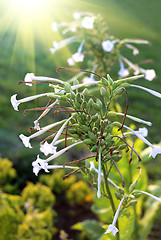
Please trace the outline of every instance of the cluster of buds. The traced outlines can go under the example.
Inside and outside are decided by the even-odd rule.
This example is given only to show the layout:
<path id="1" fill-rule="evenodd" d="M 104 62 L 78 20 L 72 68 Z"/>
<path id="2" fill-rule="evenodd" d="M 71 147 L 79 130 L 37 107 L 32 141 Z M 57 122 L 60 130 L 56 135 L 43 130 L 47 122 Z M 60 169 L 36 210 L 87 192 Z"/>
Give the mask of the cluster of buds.
<path id="1" fill-rule="evenodd" d="M 77 51 L 73 53 L 71 57 L 67 59 L 68 64 L 71 66 L 84 61 L 86 54 L 87 56 L 86 66 L 90 69 L 94 66 L 97 73 L 99 73 L 103 76 L 105 76 L 107 72 L 111 72 L 117 66 L 116 70 L 119 77 L 126 77 L 132 75 L 144 74 L 145 79 L 151 81 L 155 78 L 156 74 L 153 69 L 144 69 L 137 64 L 132 63 L 130 60 L 125 57 L 123 53 L 125 48 L 132 50 L 133 55 L 139 54 L 139 49 L 134 45 L 143 44 L 150 44 L 150 42 L 146 40 L 136 39 L 130 39 L 126 38 L 121 40 L 117 38 L 110 34 L 106 23 L 100 15 L 95 16 L 93 13 L 87 12 L 74 12 L 73 16 L 74 20 L 70 22 L 57 23 L 55 22 L 52 23 L 52 29 L 55 33 L 60 29 L 63 35 L 71 33 L 73 35 L 59 42 L 53 40 L 53 48 L 50 48 L 50 52 L 53 54 L 58 50 L 67 45 L 75 42 L 80 44 Z"/>
<path id="2" fill-rule="evenodd" d="M 161 98 L 161 94 L 150 89 L 145 88 L 141 86 L 131 84 L 131 82 L 145 76 L 141 75 L 121 79 L 114 81 L 109 75 L 105 78 L 95 73 L 83 70 L 59 67 L 57 70 L 58 73 L 62 69 L 75 72 L 81 71 L 91 73 L 100 79 L 98 81 L 78 82 L 77 79 L 67 82 L 58 79 L 45 77 L 37 77 L 32 73 L 28 73 L 25 77 L 24 83 L 29 86 L 33 84 L 48 83 L 53 91 L 33 96 L 18 100 L 16 98 L 16 94 L 11 97 L 11 102 L 15 110 L 18 111 L 18 104 L 30 101 L 42 97 L 49 97 L 50 100 L 46 106 L 42 108 L 30 109 L 25 110 L 25 112 L 37 110 L 41 110 L 42 114 L 34 122 L 34 127 L 31 127 L 37 131 L 28 137 L 22 134 L 19 136 L 26 147 L 32 148 L 30 140 L 47 132 L 53 128 L 61 125 L 61 127 L 51 135 L 44 139 L 40 144 L 40 151 L 46 156 L 50 155 L 47 159 L 41 159 L 38 155 L 36 160 L 32 162 L 33 172 L 37 175 L 42 168 L 46 173 L 51 169 L 63 168 L 72 169 L 72 172 L 64 176 L 64 178 L 79 171 L 83 171 L 87 174 L 93 170 L 98 174 L 97 197 L 100 198 L 102 194 L 101 185 L 104 184 L 107 186 L 106 181 L 113 185 L 116 189 L 116 195 L 117 199 L 121 200 L 117 210 L 112 224 L 110 224 L 106 233 L 112 232 L 114 236 L 119 231 L 115 225 L 122 205 L 122 209 L 134 204 L 136 204 L 137 197 L 142 193 L 149 195 L 160 202 L 161 200 L 150 194 L 142 191 L 136 190 L 136 186 L 141 174 L 141 168 L 139 177 L 130 187 L 127 195 L 124 189 L 126 183 L 116 163 L 122 159 L 122 151 L 129 150 L 137 155 L 138 163 L 142 160 L 134 147 L 130 145 L 127 139 L 133 135 L 140 139 L 152 149 L 151 154 L 154 159 L 157 154 L 161 154 L 161 147 L 154 147 L 146 138 L 148 134 L 147 128 L 143 127 L 136 131 L 125 125 L 126 118 L 151 127 L 151 122 L 143 120 L 139 118 L 127 114 L 128 108 L 128 96 L 126 88 L 131 87 L 139 88 L 157 97 Z M 88 157 L 70 162 L 63 165 L 49 165 L 50 162 L 77 145 L 86 145 L 91 153 Z M 67 114 L 67 118 L 44 127 L 40 127 L 39 123 L 43 117 L 45 117 L 48 112 L 53 110 L 57 114 L 62 113 Z M 110 110 L 115 99 L 125 93 L 127 97 L 126 109 L 125 113 L 119 113 Z M 118 187 L 109 177 L 112 166 L 116 169 L 120 176 L 122 187 Z M 89 164 L 79 167 L 76 163 L 82 162 L 88 159 Z M 58 151 L 56 146 L 64 141 L 65 147 Z M 122 116 L 123 120 L 119 123 L 118 116 Z M 130 154 L 129 165 L 132 160 L 132 154 Z M 98 161 L 98 169 L 94 166 Z M 75 163 L 77 166 L 70 166 Z M 116 135 L 116 128 L 118 133 Z M 50 143 L 47 142 L 52 139 Z M 95 163 L 93 161 L 95 158 Z M 108 197 L 110 198 L 110 193 Z"/>

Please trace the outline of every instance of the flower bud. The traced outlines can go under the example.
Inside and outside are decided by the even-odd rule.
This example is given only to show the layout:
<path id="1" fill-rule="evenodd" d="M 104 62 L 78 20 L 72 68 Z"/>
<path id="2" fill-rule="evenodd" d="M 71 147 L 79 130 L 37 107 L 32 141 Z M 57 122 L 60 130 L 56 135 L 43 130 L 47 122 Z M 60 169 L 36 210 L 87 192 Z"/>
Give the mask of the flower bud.
<path id="1" fill-rule="evenodd" d="M 83 143 L 88 144 L 86 145 L 90 145 L 93 144 L 93 140 L 92 142 L 89 138 L 84 140 L 83 139 Z"/>
<path id="2" fill-rule="evenodd" d="M 89 137 L 92 141 L 96 141 L 96 137 L 94 133 L 90 131 L 88 131 L 88 135 Z"/>
<path id="3" fill-rule="evenodd" d="M 107 74 L 107 78 L 111 86 L 112 85 L 113 85 L 114 82 L 113 81 L 109 74 Z"/>
<path id="4" fill-rule="evenodd" d="M 95 145 L 91 148 L 91 152 L 96 152 L 98 147 L 99 146 Z"/>
<path id="5" fill-rule="evenodd" d="M 106 89 L 103 87 L 101 87 L 100 92 L 100 93 L 103 97 L 107 97 L 108 93 Z"/>
<path id="6" fill-rule="evenodd" d="M 102 82 L 104 86 L 109 86 L 109 83 L 106 78 L 102 77 Z"/>
<path id="7" fill-rule="evenodd" d="M 100 111 L 100 106 L 96 103 L 94 101 L 93 106 L 93 107 L 96 111 Z"/>
<path id="8" fill-rule="evenodd" d="M 130 202 L 128 206 L 135 206 L 137 202 L 137 200 L 134 200 L 130 201 Z"/>
<path id="9" fill-rule="evenodd" d="M 122 194 L 118 192 L 115 192 L 115 195 L 118 200 L 121 200 L 122 198 Z"/>
<path id="10" fill-rule="evenodd" d="M 71 85 L 69 83 L 65 82 L 64 84 L 64 88 L 65 92 L 69 92 L 70 94 L 71 90 Z"/>
<path id="11" fill-rule="evenodd" d="M 122 150 L 126 148 L 128 146 L 125 144 L 123 144 L 119 146 L 119 150 Z"/>
<path id="12" fill-rule="evenodd" d="M 84 97 L 88 95 L 89 93 L 88 89 L 86 88 L 85 88 L 82 93 Z"/>
<path id="13" fill-rule="evenodd" d="M 88 132 L 89 128 L 89 127 L 85 125 L 82 125 L 80 126 L 81 128 L 84 132 Z"/>
<path id="14" fill-rule="evenodd" d="M 138 180 L 136 180 L 130 185 L 129 190 L 129 192 L 131 192 L 136 188 Z"/>

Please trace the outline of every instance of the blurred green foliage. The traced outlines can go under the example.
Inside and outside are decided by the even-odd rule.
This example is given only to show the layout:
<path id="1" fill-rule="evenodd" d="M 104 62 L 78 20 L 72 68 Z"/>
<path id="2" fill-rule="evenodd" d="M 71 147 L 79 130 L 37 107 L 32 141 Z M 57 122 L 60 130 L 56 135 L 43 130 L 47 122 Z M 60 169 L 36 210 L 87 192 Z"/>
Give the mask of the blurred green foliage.
<path id="1" fill-rule="evenodd" d="M 80 205 L 88 203 L 92 203 L 93 201 L 93 195 L 94 195 L 93 193 L 86 182 L 84 182 L 81 180 L 71 185 L 69 189 L 66 191 L 66 195 L 68 203 L 71 204 L 76 204 Z"/>
<path id="2" fill-rule="evenodd" d="M 7 159 L 8 158 L 2 159 L 0 157 L 0 190 L 7 193 L 17 193 L 17 189 L 18 185 L 17 183 L 16 185 L 14 180 L 18 177 L 17 176 L 16 170 L 13 167 L 13 166 L 12 162 Z"/>
<path id="3" fill-rule="evenodd" d="M 64 194 L 64 192 L 68 190 L 72 184 L 73 185 L 76 181 L 76 176 L 74 175 L 72 175 L 68 177 L 64 180 L 63 179 L 64 174 L 65 176 L 65 171 L 63 170 L 58 170 L 60 171 L 55 171 L 50 175 L 45 175 L 45 174 L 40 176 L 39 179 L 41 183 L 46 185 L 50 187 L 55 194 Z"/>

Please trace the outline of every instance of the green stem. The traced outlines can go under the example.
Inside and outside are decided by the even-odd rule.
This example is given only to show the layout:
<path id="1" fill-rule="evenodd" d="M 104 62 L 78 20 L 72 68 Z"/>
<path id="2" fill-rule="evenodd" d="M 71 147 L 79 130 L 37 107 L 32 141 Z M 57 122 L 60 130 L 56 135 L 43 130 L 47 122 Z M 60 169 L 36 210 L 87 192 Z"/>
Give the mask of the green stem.
<path id="1" fill-rule="evenodd" d="M 108 177 L 105 169 L 104 164 L 102 164 L 102 168 L 104 177 L 106 190 L 108 195 L 108 199 L 109 198 L 113 213 L 114 216 L 116 211 L 115 206 L 111 192 L 108 184 L 107 177 Z M 119 232 L 116 234 L 116 236 L 117 240 L 121 239 L 120 238 Z M 119 226 L 118 221 L 117 219 L 116 226 L 118 229 L 119 230 Z"/>

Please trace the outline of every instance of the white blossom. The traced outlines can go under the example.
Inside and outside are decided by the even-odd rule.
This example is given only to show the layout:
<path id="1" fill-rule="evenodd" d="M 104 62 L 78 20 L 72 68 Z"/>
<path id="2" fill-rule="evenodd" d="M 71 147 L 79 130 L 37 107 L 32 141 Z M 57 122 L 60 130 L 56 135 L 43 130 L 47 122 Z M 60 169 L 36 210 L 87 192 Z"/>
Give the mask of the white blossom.
<path id="1" fill-rule="evenodd" d="M 91 17 L 87 16 L 85 17 L 84 17 L 81 23 L 81 27 L 87 29 L 93 29 L 94 25 L 94 17 Z"/>
<path id="2" fill-rule="evenodd" d="M 27 82 L 32 82 L 33 81 L 35 76 L 34 75 L 33 73 L 27 73 L 25 76 L 24 81 Z M 31 86 L 33 85 L 29 83 L 25 83 L 26 85 Z"/>
<path id="3" fill-rule="evenodd" d="M 125 44 L 126 47 L 133 50 L 133 55 L 135 55 L 139 54 L 139 50 L 137 48 L 130 44 Z"/>
<path id="4" fill-rule="evenodd" d="M 67 63 L 71 66 L 75 65 L 75 63 L 73 59 L 74 58 L 68 58 L 67 61 Z"/>
<path id="5" fill-rule="evenodd" d="M 154 69 L 147 69 L 147 70 L 140 68 L 140 72 L 144 73 L 145 75 L 145 79 L 151 81 L 156 77 L 156 74 Z"/>
<path id="6" fill-rule="evenodd" d="M 19 111 L 18 108 L 19 104 L 22 103 L 34 100 L 41 97 L 46 96 L 50 96 L 54 94 L 51 93 L 45 93 L 41 94 L 28 97 L 18 100 L 16 98 L 17 94 L 15 94 L 12 96 L 11 97 L 11 103 L 14 109 L 14 110 Z"/>
<path id="7" fill-rule="evenodd" d="M 20 134 L 19 136 L 26 148 L 27 147 L 32 148 L 32 147 L 30 143 L 30 139 L 32 139 L 39 136 L 50 129 L 62 123 L 64 120 L 57 122 L 46 126 L 44 127 L 40 130 L 33 134 L 28 137 L 24 136 L 26 135 Z"/>
<path id="8" fill-rule="evenodd" d="M 124 198 L 123 196 L 122 200 L 121 200 L 117 210 L 114 217 L 112 224 L 111 223 L 105 233 L 106 234 L 112 232 L 112 233 L 114 237 L 119 230 L 115 227 L 116 222 L 118 218 L 121 206 L 124 200 Z"/>
<path id="9" fill-rule="evenodd" d="M 119 76 L 124 77 L 128 76 L 129 74 L 129 70 L 123 66 L 125 65 L 123 63 L 120 59 L 120 69 L 118 73 Z"/>
<path id="10" fill-rule="evenodd" d="M 84 54 L 76 52 L 76 53 L 72 55 L 72 59 L 76 62 L 83 62 L 84 58 Z"/>
<path id="11" fill-rule="evenodd" d="M 161 154 L 161 147 L 156 147 L 152 145 L 149 141 L 140 134 L 128 127 L 124 125 L 125 128 L 129 130 L 139 138 L 146 144 L 152 148 L 152 150 L 150 154 L 150 157 L 151 155 L 154 159 L 155 158 L 157 154 Z"/>
<path id="12" fill-rule="evenodd" d="M 57 146 L 56 148 L 53 144 L 49 144 L 46 140 L 45 143 L 40 145 L 40 151 L 44 153 L 47 157 L 48 154 L 56 154 L 56 152 Z"/>
<path id="13" fill-rule="evenodd" d="M 116 40 L 112 40 L 114 41 L 108 40 L 102 42 L 102 47 L 105 52 L 111 52 L 113 50 L 114 46 L 114 44 L 118 41 Z"/>

